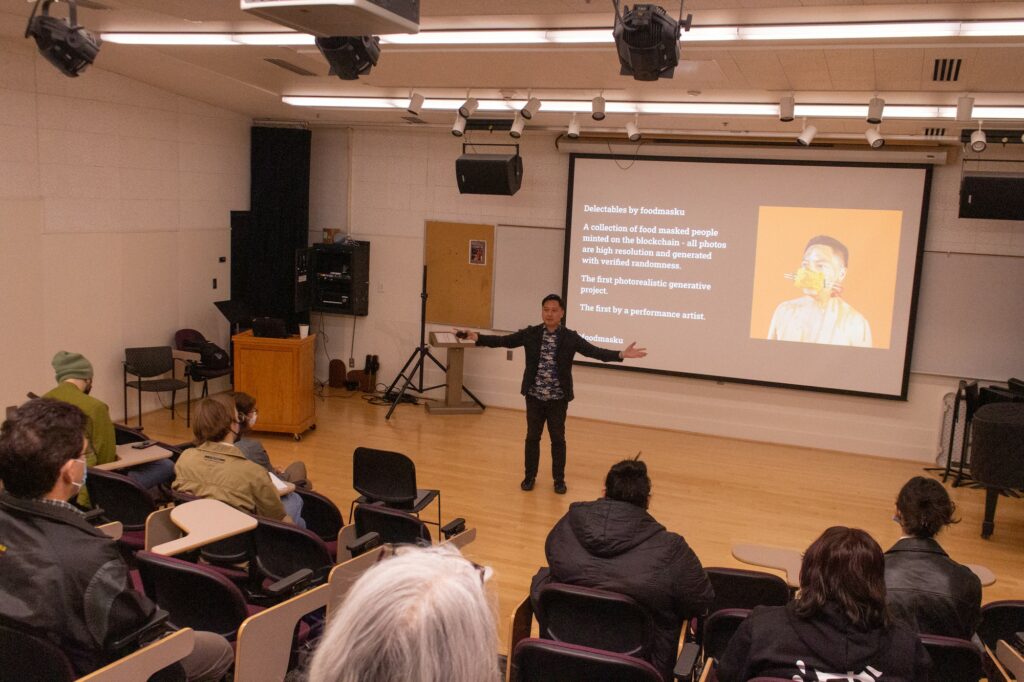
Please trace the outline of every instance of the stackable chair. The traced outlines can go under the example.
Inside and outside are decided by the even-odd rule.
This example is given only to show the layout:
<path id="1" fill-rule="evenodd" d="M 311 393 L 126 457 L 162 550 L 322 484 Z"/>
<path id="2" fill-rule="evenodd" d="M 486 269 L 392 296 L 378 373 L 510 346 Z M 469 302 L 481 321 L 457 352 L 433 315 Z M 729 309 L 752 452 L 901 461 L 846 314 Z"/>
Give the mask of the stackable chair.
<path id="1" fill-rule="evenodd" d="M 307 529 L 303 529 L 290 523 L 257 517 L 258 524 L 255 533 L 256 556 L 255 560 L 260 574 L 265 579 L 273 583 L 289 579 L 298 572 L 303 571 L 302 588 L 321 584 L 326 581 L 329 572 L 335 562 L 326 544 L 318 535 Z M 275 590 L 265 587 L 264 589 L 274 595 Z"/>
<path id="2" fill-rule="evenodd" d="M 954 638 L 931 635 L 921 635 L 920 638 L 932 661 L 932 670 L 939 675 L 943 682 L 977 682 L 985 675 L 982 656 L 977 646 L 971 641 Z"/>
<path id="3" fill-rule="evenodd" d="M 394 544 L 431 544 L 431 534 L 425 523 L 417 517 L 407 513 L 371 504 L 360 504 L 355 507 L 353 514 L 353 522 L 355 526 L 357 536 L 361 537 L 371 532 L 379 535 L 382 542 Z"/>
<path id="4" fill-rule="evenodd" d="M 233 367 L 230 361 L 226 367 L 208 367 L 200 361 L 191 360 L 186 363 L 185 369 L 187 398 L 191 403 L 191 383 L 196 382 L 202 382 L 203 386 L 200 398 L 208 397 L 208 387 L 209 380 L 231 375 L 233 371 Z M 208 341 L 201 332 L 194 329 L 180 329 L 175 333 L 174 340 L 176 350 L 198 353 L 200 348 Z"/>
<path id="5" fill-rule="evenodd" d="M 307 529 L 313 532 L 323 540 L 332 556 L 337 558 L 337 541 L 339 533 L 344 525 L 343 515 L 336 505 L 327 497 L 318 493 L 301 488 L 296 488 L 295 492 L 302 498 L 303 502 L 302 518 L 305 520 Z"/>
<path id="6" fill-rule="evenodd" d="M 109 521 L 119 521 L 123 526 L 123 533 L 118 542 L 133 552 L 144 548 L 146 518 L 159 508 L 148 491 L 132 479 L 116 472 L 93 468 L 89 468 L 86 485 L 92 504 L 102 509 L 102 517 Z"/>
<path id="7" fill-rule="evenodd" d="M 171 415 L 174 419 L 176 391 L 187 388 L 187 383 L 172 377 L 156 378 L 173 372 L 174 363 L 173 352 L 170 346 L 149 347 L 126 348 L 123 365 L 124 385 L 124 423 L 128 423 L 127 403 L 129 387 L 135 389 L 138 395 L 138 426 L 142 427 L 142 392 L 171 392 Z M 129 375 L 136 376 L 135 380 L 129 380 Z M 189 411 L 187 418 L 191 416 Z"/>
<path id="8" fill-rule="evenodd" d="M 437 527 L 441 526 L 441 506 L 440 491 L 435 489 L 417 489 L 415 465 L 410 458 L 400 453 L 363 447 L 356 447 L 353 457 L 353 486 L 360 495 L 350 506 L 350 523 L 355 505 L 378 503 L 384 506 L 410 513 L 416 516 L 433 501 L 437 500 Z"/>
<path id="9" fill-rule="evenodd" d="M 660 673 L 644 660 L 622 654 L 550 640 L 529 638 L 519 642 L 514 649 L 512 666 L 514 679 L 518 682 L 563 682 L 567 680 L 586 680 L 590 682 L 663 682 Z"/>

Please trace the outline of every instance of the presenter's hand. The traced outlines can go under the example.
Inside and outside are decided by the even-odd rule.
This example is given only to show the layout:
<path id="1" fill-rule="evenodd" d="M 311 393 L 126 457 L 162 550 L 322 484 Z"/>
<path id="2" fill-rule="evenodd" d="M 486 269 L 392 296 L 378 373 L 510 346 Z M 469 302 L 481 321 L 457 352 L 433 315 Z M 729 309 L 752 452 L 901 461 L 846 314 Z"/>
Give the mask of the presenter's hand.
<path id="1" fill-rule="evenodd" d="M 477 332 L 469 330 L 461 330 L 457 329 L 454 333 L 460 338 L 463 338 L 475 342 L 479 339 L 479 335 Z"/>
<path id="2" fill-rule="evenodd" d="M 646 349 L 636 347 L 636 342 L 633 342 L 619 353 L 623 359 L 632 358 L 644 358 L 647 354 Z"/>

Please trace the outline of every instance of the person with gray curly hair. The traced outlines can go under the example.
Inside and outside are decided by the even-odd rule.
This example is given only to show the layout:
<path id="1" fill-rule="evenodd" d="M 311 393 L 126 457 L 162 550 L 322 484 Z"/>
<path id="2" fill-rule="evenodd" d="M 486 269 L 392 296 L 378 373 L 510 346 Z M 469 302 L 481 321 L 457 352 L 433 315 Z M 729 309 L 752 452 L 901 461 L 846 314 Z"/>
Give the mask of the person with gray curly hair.
<path id="1" fill-rule="evenodd" d="M 456 549 L 442 546 L 423 548 L 408 546 L 398 548 L 395 554 L 372 567 L 352 586 L 339 610 L 332 616 L 310 666 L 308 679 L 312 682 L 384 682 L 394 680 L 410 682 L 496 682 L 500 679 L 497 658 L 497 642 L 494 607 L 484 587 L 485 569 L 466 560 Z"/>

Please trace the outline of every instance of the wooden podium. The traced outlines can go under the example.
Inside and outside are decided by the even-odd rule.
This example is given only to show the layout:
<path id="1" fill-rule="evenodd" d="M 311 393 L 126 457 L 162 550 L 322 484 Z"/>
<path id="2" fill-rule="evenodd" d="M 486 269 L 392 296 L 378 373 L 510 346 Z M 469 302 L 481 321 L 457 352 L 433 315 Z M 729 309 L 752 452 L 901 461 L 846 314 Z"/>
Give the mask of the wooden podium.
<path id="1" fill-rule="evenodd" d="M 314 357 L 316 334 L 310 333 L 304 340 L 294 336 L 287 338 L 265 338 L 253 336 L 250 330 L 231 337 L 234 344 L 234 391 L 249 393 L 256 399 L 259 416 L 255 430 L 293 434 L 295 440 L 301 440 L 302 433 L 315 428 L 314 369 Z"/>
<path id="2" fill-rule="evenodd" d="M 447 353 L 446 390 L 444 402 L 439 404 L 428 401 L 426 406 L 429 413 L 448 414 L 477 414 L 483 411 L 482 405 L 477 401 L 466 401 L 462 400 L 463 387 L 464 351 L 466 347 L 476 347 L 472 341 L 456 339 L 452 333 L 430 332 L 430 345 L 437 348 L 445 348 Z"/>

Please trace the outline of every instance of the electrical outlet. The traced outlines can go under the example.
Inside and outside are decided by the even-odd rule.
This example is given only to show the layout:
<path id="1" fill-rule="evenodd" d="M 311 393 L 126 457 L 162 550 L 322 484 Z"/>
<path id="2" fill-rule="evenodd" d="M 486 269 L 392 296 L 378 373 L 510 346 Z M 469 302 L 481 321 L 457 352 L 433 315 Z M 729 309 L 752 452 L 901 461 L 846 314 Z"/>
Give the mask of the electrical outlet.
<path id="1" fill-rule="evenodd" d="M 213 278 L 212 281 L 212 287 L 215 291 L 216 290 L 218 285 L 217 278 Z"/>
<path id="2" fill-rule="evenodd" d="M 354 368 L 355 364 L 355 362 L 354 357 L 350 357 L 348 360 L 348 364 L 349 368 Z"/>
<path id="3" fill-rule="evenodd" d="M 513 359 L 513 351 L 511 350 L 507 350 L 506 357 L 507 361 L 512 361 Z"/>

